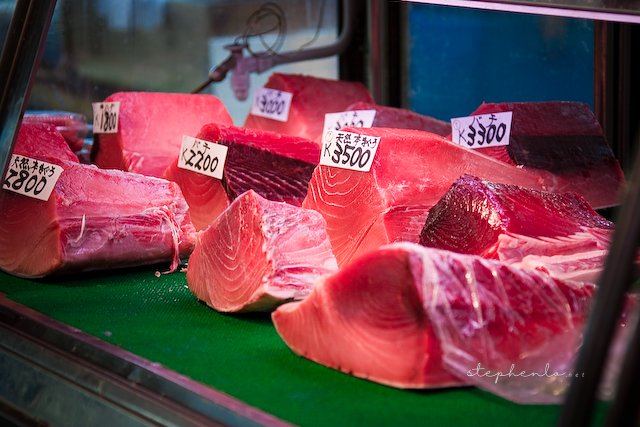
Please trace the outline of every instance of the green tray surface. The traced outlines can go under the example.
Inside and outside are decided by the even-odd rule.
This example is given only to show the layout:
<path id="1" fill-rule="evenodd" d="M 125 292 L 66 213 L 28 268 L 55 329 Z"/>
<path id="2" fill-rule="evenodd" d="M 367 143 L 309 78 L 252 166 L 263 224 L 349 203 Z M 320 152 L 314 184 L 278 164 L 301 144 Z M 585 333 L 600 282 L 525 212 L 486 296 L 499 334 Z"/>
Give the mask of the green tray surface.
<path id="1" fill-rule="evenodd" d="M 202 303 L 189 291 L 184 273 L 173 273 L 156 277 L 154 269 L 140 269 L 43 280 L 27 280 L 0 272 L 0 291 L 9 298 L 64 323 L 234 397 L 291 423 L 306 426 L 366 425 L 371 426 L 537 426 L 555 426 L 561 407 L 553 405 L 519 405 L 474 388 L 418 391 L 396 389 L 353 377 L 317 364 L 294 354 L 279 337 L 268 314 L 228 315 L 218 313 Z M 600 403 L 597 409 L 596 424 L 600 424 L 604 414 L 604 404 Z"/>

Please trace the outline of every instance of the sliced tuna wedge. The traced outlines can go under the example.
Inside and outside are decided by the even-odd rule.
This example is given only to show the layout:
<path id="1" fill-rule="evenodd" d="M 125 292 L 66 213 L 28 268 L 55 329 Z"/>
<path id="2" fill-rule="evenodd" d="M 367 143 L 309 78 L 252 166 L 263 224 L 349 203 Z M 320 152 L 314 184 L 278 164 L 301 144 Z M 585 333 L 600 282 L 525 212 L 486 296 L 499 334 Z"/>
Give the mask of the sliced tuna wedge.
<path id="1" fill-rule="evenodd" d="M 194 295 L 216 310 L 226 312 L 270 311 L 280 304 L 293 300 L 302 299 L 307 296 L 318 279 L 337 270 L 337 265 L 331 250 L 323 218 L 316 212 L 282 202 L 269 201 L 250 189 L 236 199 L 206 230 L 200 232 L 187 269 L 187 282 Z"/>
<path id="2" fill-rule="evenodd" d="M 349 106 L 346 111 L 363 110 L 375 110 L 376 114 L 372 126 L 373 127 L 400 128 L 421 130 L 437 134 L 441 136 L 445 137 L 451 134 L 451 127 L 450 123 L 406 109 L 379 105 L 374 103 L 362 102 L 358 102 Z"/>

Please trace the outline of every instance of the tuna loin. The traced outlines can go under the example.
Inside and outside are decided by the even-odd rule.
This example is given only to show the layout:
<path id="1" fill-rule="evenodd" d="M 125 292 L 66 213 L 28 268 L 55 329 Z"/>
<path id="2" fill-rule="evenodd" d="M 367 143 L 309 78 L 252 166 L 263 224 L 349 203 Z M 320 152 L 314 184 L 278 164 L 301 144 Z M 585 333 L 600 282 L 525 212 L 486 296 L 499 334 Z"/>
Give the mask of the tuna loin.
<path id="1" fill-rule="evenodd" d="M 285 302 L 306 297 L 317 280 L 323 275 L 335 272 L 338 268 L 325 231 L 323 218 L 316 212 L 280 202 L 268 201 L 252 191 L 248 191 L 235 200 L 213 224 L 199 235 L 187 269 L 187 281 L 192 292 L 201 300 L 216 310 L 224 312 L 255 311 L 268 311 Z"/>
<path id="2" fill-rule="evenodd" d="M 372 126 L 373 127 L 400 128 L 421 130 L 437 134 L 441 136 L 445 137 L 451 134 L 451 127 L 450 123 L 428 116 L 417 113 L 407 109 L 384 106 L 372 103 L 362 102 L 358 102 L 349 106 L 346 111 L 363 110 L 375 110 L 376 114 Z"/>
<path id="3" fill-rule="evenodd" d="M 189 256 L 195 241 L 195 230 L 189 219 L 188 208 L 178 186 L 165 180 L 114 170 L 103 170 L 77 162 L 63 138 L 51 128 L 35 125 L 23 125 L 19 132 L 14 153 L 61 166 L 65 168 L 47 202 L 6 191 L 0 191 L 0 268 L 12 274 L 25 277 L 40 277 L 53 274 L 171 262 L 173 268 L 177 267 L 180 257 Z"/>
<path id="4" fill-rule="evenodd" d="M 210 124 L 203 127 L 198 135 L 200 139 L 228 146 L 227 155 L 222 182 L 221 180 L 178 167 L 177 158 L 164 174 L 165 178 L 177 182 L 180 186 L 190 209 L 191 218 L 197 229 L 204 229 L 216 219 L 229 204 L 239 195 L 250 189 L 270 200 L 281 201 L 300 206 L 307 192 L 308 183 L 314 168 L 319 161 L 320 149 L 314 142 L 303 138 L 277 134 L 273 132 L 238 127 Z"/>

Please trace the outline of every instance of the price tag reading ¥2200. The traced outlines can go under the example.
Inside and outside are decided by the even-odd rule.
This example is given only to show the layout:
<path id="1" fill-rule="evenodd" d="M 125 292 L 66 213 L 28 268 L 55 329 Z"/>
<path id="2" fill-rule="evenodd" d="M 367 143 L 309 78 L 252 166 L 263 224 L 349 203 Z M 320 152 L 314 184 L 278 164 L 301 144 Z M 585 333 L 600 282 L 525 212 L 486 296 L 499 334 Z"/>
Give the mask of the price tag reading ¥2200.
<path id="1" fill-rule="evenodd" d="M 263 117 L 283 122 L 288 121 L 289 112 L 293 96 L 292 93 L 266 88 L 262 88 L 255 95 L 251 110 L 252 115 Z"/>
<path id="2" fill-rule="evenodd" d="M 19 155 L 12 155 L 8 169 L 1 188 L 44 201 L 48 200 L 53 189 L 63 170 L 61 166 L 56 165 Z"/>
<path id="3" fill-rule="evenodd" d="M 325 133 L 323 141 L 320 165 L 330 166 L 365 172 L 369 171 L 380 142 L 380 137 L 375 137 L 348 132 L 340 131 L 329 131 Z"/>
<path id="4" fill-rule="evenodd" d="M 465 117 L 451 119 L 452 133 L 452 138 L 453 142 L 468 148 L 481 148 L 491 146 L 500 146 L 509 145 L 512 116 L 512 112 L 501 112 Z"/>
<path id="5" fill-rule="evenodd" d="M 222 145 L 184 135 L 183 138 L 178 163 L 178 167 L 196 172 L 222 180 L 225 161 L 229 147 Z"/>
<path id="6" fill-rule="evenodd" d="M 100 103 L 92 103 L 93 113 L 93 133 L 117 133 L 118 127 L 119 108 L 120 104 L 119 102 L 104 102 Z"/>

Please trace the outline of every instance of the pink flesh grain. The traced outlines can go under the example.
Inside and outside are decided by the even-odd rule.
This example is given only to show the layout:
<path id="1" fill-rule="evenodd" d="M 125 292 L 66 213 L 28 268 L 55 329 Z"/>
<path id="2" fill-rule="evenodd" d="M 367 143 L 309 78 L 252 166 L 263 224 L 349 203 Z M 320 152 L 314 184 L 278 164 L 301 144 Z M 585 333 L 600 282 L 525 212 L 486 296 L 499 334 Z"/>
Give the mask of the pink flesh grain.
<path id="1" fill-rule="evenodd" d="M 189 219 L 188 208 L 177 185 L 168 181 L 115 170 L 107 171 L 73 161 L 61 136 L 40 128 L 23 125 L 19 133 L 14 153 L 28 156 L 60 165 L 64 170 L 49 200 L 45 202 L 5 191 L 0 193 L 1 216 L 0 245 L 0 265 L 3 270 L 23 277 L 41 277 L 46 275 L 171 262 L 171 269 L 176 269 L 180 257 L 189 256 L 195 241 L 195 230 Z M 38 142 L 38 149 L 33 148 L 34 141 Z"/>
<path id="2" fill-rule="evenodd" d="M 458 146 L 437 135 L 416 130 L 377 128 L 346 128 L 350 132 L 382 137 L 370 171 L 366 173 L 318 165 L 313 174 L 303 206 L 321 212 L 327 223 L 327 229 L 339 266 L 345 265 L 354 257 L 388 243 L 400 240 L 416 242 L 428 211 L 449 188 L 459 176 L 469 173 L 499 182 L 516 183 L 530 188 L 543 189 L 537 177 L 515 167 Z M 402 212 L 416 214 L 407 215 Z"/>
<path id="3" fill-rule="evenodd" d="M 305 298 L 317 280 L 324 275 L 335 272 L 337 267 L 324 227 L 324 221 L 318 213 L 284 203 L 268 201 L 251 190 L 238 197 L 205 231 L 200 233 L 187 270 L 187 281 L 193 294 L 216 310 L 226 312 L 253 311 L 269 311 L 284 302 Z"/>
<path id="4" fill-rule="evenodd" d="M 234 124 L 223 103 L 213 95 L 146 92 L 119 92 L 109 96 L 104 102 L 120 102 L 118 132 L 113 134 L 97 134 L 97 150 L 94 161 L 97 166 L 107 169 L 119 169 L 156 177 L 162 177 L 167 167 L 178 157 L 183 135 L 194 136 L 199 132 L 202 126 L 209 123 Z"/>

